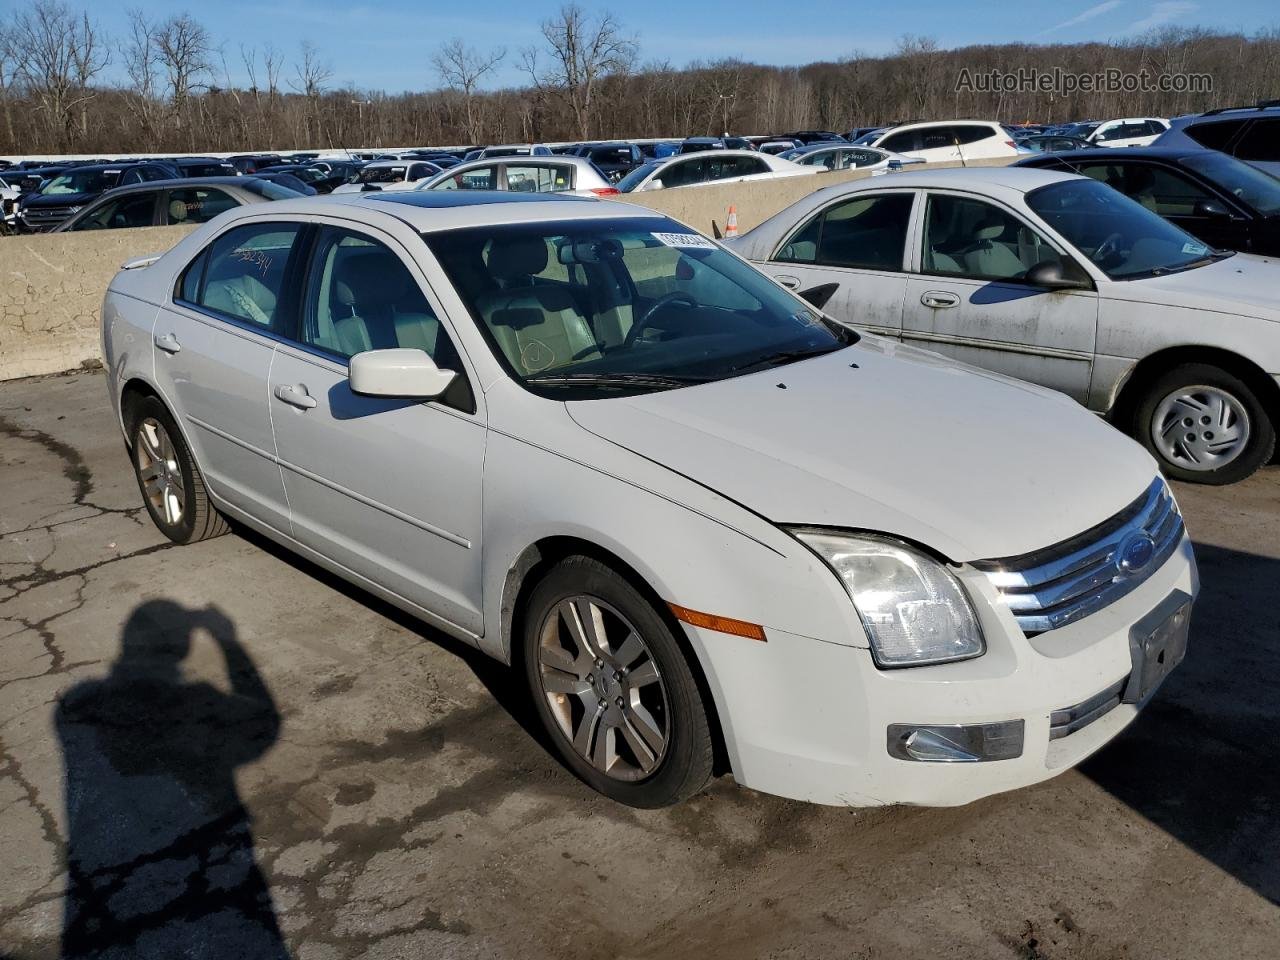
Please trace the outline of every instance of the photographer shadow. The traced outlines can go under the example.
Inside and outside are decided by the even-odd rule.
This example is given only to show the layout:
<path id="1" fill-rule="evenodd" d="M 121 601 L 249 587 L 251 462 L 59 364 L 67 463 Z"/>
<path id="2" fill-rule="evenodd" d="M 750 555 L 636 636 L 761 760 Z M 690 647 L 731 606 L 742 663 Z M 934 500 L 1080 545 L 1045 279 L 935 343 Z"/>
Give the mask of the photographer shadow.
<path id="1" fill-rule="evenodd" d="M 60 698 L 55 720 L 64 758 L 68 835 L 67 876 L 62 957 L 126 958 L 235 957 L 239 960 L 287 957 L 270 892 L 255 856 L 251 818 L 237 791 L 234 771 L 260 757 L 277 739 L 281 720 L 268 689 L 235 634 L 233 623 L 217 609 L 192 610 L 165 599 L 137 606 L 123 629 L 120 654 L 107 677 L 81 683 Z M 197 636 L 206 632 L 221 651 L 230 687 L 229 694 L 209 683 L 185 681 L 180 668 Z"/>

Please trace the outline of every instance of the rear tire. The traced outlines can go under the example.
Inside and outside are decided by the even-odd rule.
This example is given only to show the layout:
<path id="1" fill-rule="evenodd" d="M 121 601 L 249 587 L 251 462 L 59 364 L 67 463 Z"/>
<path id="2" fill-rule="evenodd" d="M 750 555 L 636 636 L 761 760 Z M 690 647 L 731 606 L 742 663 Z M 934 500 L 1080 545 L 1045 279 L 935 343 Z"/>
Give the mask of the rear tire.
<path id="1" fill-rule="evenodd" d="M 629 806 L 649 808 L 673 805 L 701 791 L 713 776 L 713 743 L 707 712 L 684 650 L 659 611 L 632 583 L 599 560 L 574 555 L 557 563 L 534 588 L 524 611 L 522 645 L 525 672 L 537 714 L 566 765 L 585 782 L 608 797 Z"/>
<path id="2" fill-rule="evenodd" d="M 1276 435 L 1272 419 L 1249 384 L 1229 372 L 1210 364 L 1188 363 L 1167 371 L 1150 384 L 1137 405 L 1131 432 L 1160 463 L 1165 473 L 1176 480 L 1212 485 L 1226 485 L 1244 480 L 1270 461 L 1275 449 Z"/>
<path id="3" fill-rule="evenodd" d="M 171 414 L 159 399 L 148 395 L 130 406 L 129 442 L 131 458 L 143 502 L 157 528 L 174 543 L 188 544 L 222 535 L 229 531 L 227 521 L 210 502 L 202 476 Z"/>

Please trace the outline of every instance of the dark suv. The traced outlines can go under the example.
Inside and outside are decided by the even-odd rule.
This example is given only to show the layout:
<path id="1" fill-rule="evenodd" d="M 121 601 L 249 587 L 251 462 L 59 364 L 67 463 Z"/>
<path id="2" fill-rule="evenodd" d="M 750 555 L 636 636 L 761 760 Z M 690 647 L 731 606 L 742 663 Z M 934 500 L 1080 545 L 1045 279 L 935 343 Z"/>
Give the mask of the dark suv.
<path id="1" fill-rule="evenodd" d="M 1169 131 L 1162 135 L 1154 145 L 1182 149 L 1198 147 L 1223 152 L 1249 163 L 1275 176 L 1280 176 L 1280 101 L 1266 101 L 1255 107 L 1225 108 L 1194 116 L 1175 118 Z"/>
<path id="2" fill-rule="evenodd" d="M 637 145 L 625 142 L 600 142 L 577 145 L 569 154 L 587 158 L 612 182 L 615 182 L 644 162 L 645 158 Z"/>
<path id="3" fill-rule="evenodd" d="M 174 167 L 162 162 L 147 162 L 132 164 L 96 164 L 71 167 L 47 180 L 38 190 L 25 194 L 20 201 L 18 216 L 19 229 L 30 232 L 51 230 L 105 192 L 120 186 L 157 180 L 169 179 L 178 175 Z"/>

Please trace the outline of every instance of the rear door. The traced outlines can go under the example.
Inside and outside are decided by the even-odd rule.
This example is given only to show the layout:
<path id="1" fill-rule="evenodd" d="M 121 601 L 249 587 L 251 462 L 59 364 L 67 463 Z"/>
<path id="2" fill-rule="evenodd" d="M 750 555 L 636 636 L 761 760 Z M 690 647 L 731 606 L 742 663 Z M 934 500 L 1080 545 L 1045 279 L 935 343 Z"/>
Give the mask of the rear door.
<path id="1" fill-rule="evenodd" d="M 471 385 L 476 382 L 465 366 L 435 298 L 409 255 L 393 238 L 374 229 L 321 224 L 317 228 L 302 287 L 298 327 L 277 350 L 269 391 L 276 447 L 288 497 L 294 538 L 355 574 L 474 634 L 481 633 L 480 570 L 481 478 L 486 432 Z M 428 402 L 356 395 L 347 378 L 349 357 L 369 349 L 406 347 L 424 350 L 443 368 L 457 370 L 460 376 L 444 397 Z"/>
<path id="2" fill-rule="evenodd" d="M 831 316 L 864 330 L 895 336 L 902 333 L 902 308 L 907 284 L 906 254 L 917 191 L 903 189 L 861 193 L 837 201 L 814 214 L 785 239 L 764 268 L 782 284 L 800 293 L 834 285 L 822 309 Z"/>
<path id="3" fill-rule="evenodd" d="M 1096 339 L 1098 299 L 1094 290 L 1048 291 L 1025 282 L 1025 272 L 1045 259 L 1063 262 L 1064 272 L 1084 274 L 1068 253 L 1059 250 L 1017 214 L 986 199 L 930 190 L 925 199 L 922 227 L 905 293 L 902 339 L 968 363 L 1065 392 L 1083 403 L 1087 399 Z"/>
<path id="4" fill-rule="evenodd" d="M 159 311 L 154 328 L 156 380 L 183 428 L 211 491 L 221 502 L 284 533 L 289 530 L 289 515 L 279 468 L 275 462 L 268 384 L 275 346 L 288 325 L 290 277 L 294 270 L 302 225 L 293 222 L 255 221 L 236 226 L 218 236 L 182 273 L 172 303 Z"/>

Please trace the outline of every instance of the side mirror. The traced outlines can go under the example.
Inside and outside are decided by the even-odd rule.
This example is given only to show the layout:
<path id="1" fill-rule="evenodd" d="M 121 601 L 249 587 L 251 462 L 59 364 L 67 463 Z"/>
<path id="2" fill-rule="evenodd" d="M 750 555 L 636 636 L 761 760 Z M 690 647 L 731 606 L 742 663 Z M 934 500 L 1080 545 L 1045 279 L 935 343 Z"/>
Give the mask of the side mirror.
<path id="1" fill-rule="evenodd" d="M 1193 209 L 1193 216 L 1202 218 L 1223 219 L 1231 217 L 1230 211 L 1220 201 L 1209 199 L 1211 200 L 1200 200 L 1195 203 Z"/>
<path id="2" fill-rule="evenodd" d="M 426 351 L 410 348 L 393 348 L 366 351 L 352 356 L 349 362 L 349 383 L 352 391 L 359 395 L 403 398 L 430 399 L 440 396 L 458 375 L 453 371 L 439 369 Z"/>
<path id="3" fill-rule="evenodd" d="M 1025 275 L 1026 283 L 1052 290 L 1083 289 L 1092 289 L 1092 283 L 1086 279 L 1067 275 L 1062 262 L 1058 260 L 1044 260 L 1032 267 Z"/>
<path id="4" fill-rule="evenodd" d="M 641 189 L 641 192 L 664 189 L 663 181 L 659 178 L 654 178 L 646 183 Z"/>

